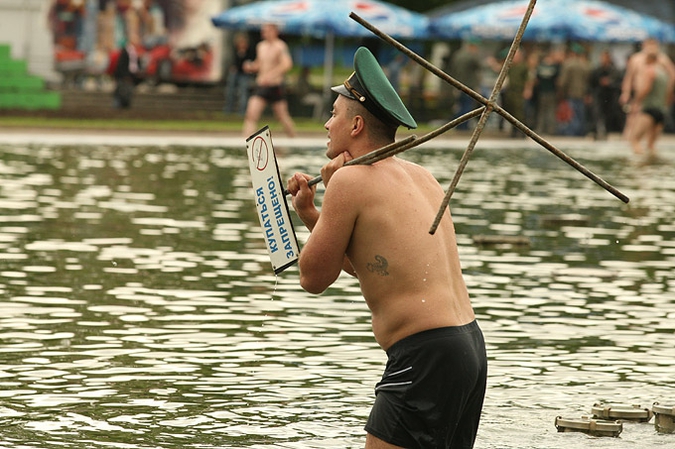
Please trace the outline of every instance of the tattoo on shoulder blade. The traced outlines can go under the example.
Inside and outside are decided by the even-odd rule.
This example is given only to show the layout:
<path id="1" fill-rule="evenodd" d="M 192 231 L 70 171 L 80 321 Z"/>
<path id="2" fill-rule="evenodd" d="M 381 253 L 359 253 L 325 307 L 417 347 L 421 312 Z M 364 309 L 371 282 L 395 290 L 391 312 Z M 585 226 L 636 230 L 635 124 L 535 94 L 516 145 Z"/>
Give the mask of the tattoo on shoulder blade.
<path id="1" fill-rule="evenodd" d="M 367 263 L 367 267 L 368 271 L 372 272 L 381 276 L 388 276 L 389 274 L 387 270 L 388 266 L 388 262 L 387 259 L 380 255 L 375 255 L 375 261 L 377 262 L 371 263 Z"/>

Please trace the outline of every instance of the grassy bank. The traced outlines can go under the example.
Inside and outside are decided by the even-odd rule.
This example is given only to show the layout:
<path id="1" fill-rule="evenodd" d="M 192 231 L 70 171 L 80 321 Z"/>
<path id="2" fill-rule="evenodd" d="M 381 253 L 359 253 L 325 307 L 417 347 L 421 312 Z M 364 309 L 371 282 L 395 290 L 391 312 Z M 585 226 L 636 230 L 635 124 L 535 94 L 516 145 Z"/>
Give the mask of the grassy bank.
<path id="1" fill-rule="evenodd" d="M 166 118 L 159 119 L 132 115 L 128 117 L 116 116 L 101 118 L 47 116 L 43 115 L 8 115 L 0 116 L 0 128 L 29 129 L 89 130 L 122 131 L 153 131 L 176 132 L 240 132 L 242 128 L 242 121 L 241 117 L 222 114 L 205 114 L 201 116 Z M 296 125 L 298 132 L 322 132 L 324 124 L 308 119 L 296 119 Z M 273 130 L 281 129 L 274 119 L 263 118 L 259 123 L 264 124 L 269 123 Z"/>
<path id="2" fill-rule="evenodd" d="M 163 132 L 192 133 L 207 132 L 240 134 L 243 122 L 240 116 L 219 113 L 187 114 L 173 118 L 169 116 L 160 119 L 141 114 L 127 114 L 123 112 L 107 117 L 60 117 L 58 113 L 37 115 L 0 115 L 0 132 L 4 129 L 21 129 L 54 130 L 66 131 L 70 130 L 118 132 Z M 308 118 L 294 118 L 298 134 L 325 134 L 324 123 Z M 268 123 L 273 133 L 283 134 L 283 130 L 280 124 L 272 117 L 264 117 L 258 122 L 261 127 Z M 420 124 L 418 129 L 410 131 L 401 127 L 398 137 L 414 133 L 420 136 L 432 130 L 431 126 Z"/>

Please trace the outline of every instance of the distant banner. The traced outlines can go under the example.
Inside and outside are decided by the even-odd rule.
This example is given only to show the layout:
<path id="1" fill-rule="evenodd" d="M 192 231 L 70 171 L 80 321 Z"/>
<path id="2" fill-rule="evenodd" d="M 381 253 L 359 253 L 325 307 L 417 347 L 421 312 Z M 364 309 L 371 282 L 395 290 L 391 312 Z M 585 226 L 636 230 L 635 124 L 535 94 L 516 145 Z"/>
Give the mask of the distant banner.
<path id="1" fill-rule="evenodd" d="M 222 31 L 213 26 L 211 18 L 224 10 L 230 1 L 225 0 L 156 0 L 152 1 L 130 0 L 40 0 L 51 2 L 46 18 L 53 38 L 56 70 L 64 72 L 113 75 L 121 49 L 129 42 L 135 45 L 140 61 L 132 72 L 140 80 L 173 83 L 216 83 L 222 79 L 222 64 L 223 40 Z"/>
<path id="2" fill-rule="evenodd" d="M 275 274 L 278 274 L 295 263 L 299 257 L 299 248 L 290 215 L 278 166 L 269 128 L 266 126 L 247 139 L 247 151 L 256 205 L 266 244 Z"/>

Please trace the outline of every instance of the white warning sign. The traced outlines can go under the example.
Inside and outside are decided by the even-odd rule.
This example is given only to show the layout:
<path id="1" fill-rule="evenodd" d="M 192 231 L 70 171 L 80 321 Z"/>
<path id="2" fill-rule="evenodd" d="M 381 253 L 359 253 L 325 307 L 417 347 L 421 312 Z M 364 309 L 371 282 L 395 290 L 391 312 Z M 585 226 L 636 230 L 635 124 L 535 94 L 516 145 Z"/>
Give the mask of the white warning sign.
<path id="1" fill-rule="evenodd" d="M 247 151 L 257 211 L 265 240 L 275 274 L 278 274 L 295 263 L 299 256 L 299 249 L 284 192 L 284 184 L 282 183 L 270 133 L 267 125 L 247 139 Z"/>

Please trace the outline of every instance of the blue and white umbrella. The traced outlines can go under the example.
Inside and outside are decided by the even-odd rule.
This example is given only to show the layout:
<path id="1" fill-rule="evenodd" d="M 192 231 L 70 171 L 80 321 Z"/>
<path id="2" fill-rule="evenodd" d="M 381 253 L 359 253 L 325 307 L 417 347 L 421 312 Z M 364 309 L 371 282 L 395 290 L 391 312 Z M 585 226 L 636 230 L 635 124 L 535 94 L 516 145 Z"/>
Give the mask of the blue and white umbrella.
<path id="1" fill-rule="evenodd" d="M 523 40 L 548 41 L 577 40 L 604 42 L 639 42 L 650 36 L 664 42 L 675 42 L 675 26 L 635 11 L 598 0 L 538 0 L 523 36 Z M 474 38 L 502 40 L 511 40 L 515 35 L 529 3 L 527 0 L 511 0 L 482 5 L 455 13 L 450 13 L 432 18 L 430 27 L 432 35 L 439 38 L 461 39 Z"/>
<path id="2" fill-rule="evenodd" d="M 276 23 L 283 33 L 319 37 L 325 37 L 329 35 L 348 37 L 359 37 L 372 36 L 372 33 L 348 17 L 352 11 L 384 32 L 396 38 L 409 38 L 422 39 L 428 37 L 429 17 L 388 3 L 374 0 L 265 0 L 231 8 L 212 18 L 213 23 L 216 27 L 257 29 L 264 23 Z"/>

